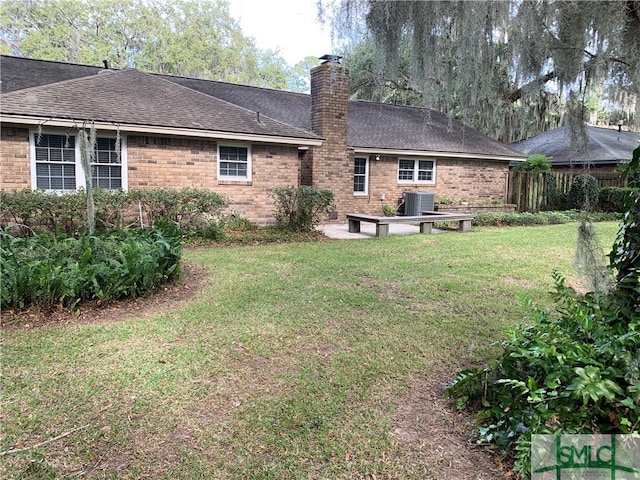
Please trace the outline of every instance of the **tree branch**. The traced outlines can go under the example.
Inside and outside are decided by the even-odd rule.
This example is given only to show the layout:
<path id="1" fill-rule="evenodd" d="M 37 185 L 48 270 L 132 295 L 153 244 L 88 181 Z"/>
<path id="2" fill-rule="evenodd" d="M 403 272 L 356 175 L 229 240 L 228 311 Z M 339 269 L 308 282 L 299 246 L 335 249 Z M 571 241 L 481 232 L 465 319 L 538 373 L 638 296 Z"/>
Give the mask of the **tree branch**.
<path id="1" fill-rule="evenodd" d="M 536 86 L 540 86 L 557 77 L 557 72 L 554 70 L 552 71 L 540 76 L 532 81 L 513 91 L 505 97 L 509 103 L 513 103 L 519 100 L 525 92 Z M 583 64 L 583 71 L 588 71 L 596 60 L 596 56 L 588 52 L 584 52 L 592 58 Z M 609 57 L 608 61 L 622 64 L 628 66 L 628 62 L 616 57 Z"/>
<path id="2" fill-rule="evenodd" d="M 48 444 L 63 438 L 72 434 L 78 431 L 88 428 L 90 425 L 89 424 L 70 430 L 52 438 L 29 447 L 20 448 L 16 449 L 11 449 L 4 451 L 0 452 L 0 457 L 21 452 L 32 450 Z"/>

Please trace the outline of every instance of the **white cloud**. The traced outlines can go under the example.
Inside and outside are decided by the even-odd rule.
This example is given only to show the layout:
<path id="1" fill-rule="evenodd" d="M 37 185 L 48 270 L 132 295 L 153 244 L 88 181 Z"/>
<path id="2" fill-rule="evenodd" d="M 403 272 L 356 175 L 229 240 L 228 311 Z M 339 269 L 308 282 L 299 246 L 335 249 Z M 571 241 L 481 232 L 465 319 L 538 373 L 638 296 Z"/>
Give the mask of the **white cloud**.
<path id="1" fill-rule="evenodd" d="M 319 57 L 328 53 L 333 53 L 329 24 L 322 25 L 317 20 L 317 0 L 229 0 L 231 16 L 239 22 L 245 36 L 252 37 L 256 40 L 256 45 L 261 49 L 278 50 L 282 56 L 291 66 L 309 56 Z"/>

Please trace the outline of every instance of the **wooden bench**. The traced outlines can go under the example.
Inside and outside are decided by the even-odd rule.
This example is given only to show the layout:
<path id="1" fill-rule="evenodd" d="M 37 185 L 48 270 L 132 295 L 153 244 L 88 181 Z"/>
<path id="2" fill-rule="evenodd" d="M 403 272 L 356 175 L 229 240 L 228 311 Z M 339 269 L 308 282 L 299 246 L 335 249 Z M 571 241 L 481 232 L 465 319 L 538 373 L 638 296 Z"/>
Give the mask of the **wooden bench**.
<path id="1" fill-rule="evenodd" d="M 423 214 L 419 216 L 390 216 L 390 217 L 359 214 L 346 214 L 348 222 L 348 231 L 351 233 L 360 233 L 360 222 L 367 222 L 376 224 L 376 237 L 386 237 L 389 233 L 389 225 L 393 223 L 400 224 L 419 224 L 420 228 L 420 233 L 426 234 L 432 232 L 433 224 L 438 222 L 459 221 L 459 231 L 463 232 L 467 232 L 471 230 L 471 223 L 475 216 L 472 214 L 460 214 L 441 212 L 422 212 Z"/>

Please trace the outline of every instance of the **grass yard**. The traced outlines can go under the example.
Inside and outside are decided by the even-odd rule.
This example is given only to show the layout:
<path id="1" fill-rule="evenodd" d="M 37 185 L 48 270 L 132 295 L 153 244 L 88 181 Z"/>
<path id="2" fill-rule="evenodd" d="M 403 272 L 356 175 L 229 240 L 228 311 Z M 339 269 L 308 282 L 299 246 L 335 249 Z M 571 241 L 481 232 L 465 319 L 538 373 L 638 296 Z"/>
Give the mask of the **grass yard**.
<path id="1" fill-rule="evenodd" d="M 186 252 L 185 261 L 205 266 L 210 275 L 203 290 L 181 308 L 131 320 L 33 328 L 5 328 L 2 335 L 2 394 L 0 451 L 37 446 L 0 457 L 5 478 L 92 478 L 339 479 L 478 478 L 471 472 L 450 472 L 447 478 L 431 459 L 411 454 L 393 429 L 398 406 L 417 380 L 485 361 L 496 352 L 492 343 L 504 337 L 506 327 L 521 320 L 524 313 L 517 296 L 526 293 L 539 303 L 550 304 L 551 273 L 554 268 L 571 278 L 577 224 L 544 227 L 476 228 L 468 234 L 451 233 L 249 247 L 199 249 Z M 615 223 L 595 225 L 607 253 L 618 227 Z"/>

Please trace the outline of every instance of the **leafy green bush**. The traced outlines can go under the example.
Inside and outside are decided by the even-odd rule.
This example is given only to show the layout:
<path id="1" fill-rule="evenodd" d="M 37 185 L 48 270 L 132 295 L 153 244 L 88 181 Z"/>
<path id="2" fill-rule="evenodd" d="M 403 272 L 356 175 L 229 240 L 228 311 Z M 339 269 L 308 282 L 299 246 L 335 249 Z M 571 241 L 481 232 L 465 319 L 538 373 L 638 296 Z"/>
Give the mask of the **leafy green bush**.
<path id="1" fill-rule="evenodd" d="M 537 173 L 545 172 L 551 170 L 551 158 L 543 154 L 533 154 L 528 156 L 526 161 L 524 162 L 517 163 L 514 168 L 515 171 L 521 171 Z"/>
<path id="2" fill-rule="evenodd" d="M 0 303 L 2 307 L 23 307 L 34 304 L 49 308 L 55 305 L 70 307 L 83 300 L 109 300 L 126 297 L 136 297 L 144 294 L 174 278 L 178 274 L 182 247 L 179 230 L 171 222 L 160 220 L 152 229 L 142 230 L 115 231 L 103 236 L 80 235 L 76 238 L 62 238 L 46 234 L 30 237 L 14 237 L 5 232 L 0 233 L 0 268 L 2 279 L 0 287 Z"/>
<path id="3" fill-rule="evenodd" d="M 489 212 L 477 214 L 472 223 L 477 226 L 495 226 L 499 227 L 508 226 L 530 226 L 560 224 L 579 220 L 581 213 L 572 209 L 568 211 L 553 211 L 533 213 L 527 212 L 517 213 Z M 590 214 L 591 221 L 611 221 L 620 219 L 620 214 L 609 212 L 595 212 Z"/>
<path id="4" fill-rule="evenodd" d="M 546 171 L 541 173 L 544 177 L 545 187 L 545 196 L 542 208 L 543 210 L 552 211 L 561 211 L 571 209 L 568 205 L 568 194 L 558 190 L 557 185 L 557 178 L 552 172 Z"/>
<path id="5" fill-rule="evenodd" d="M 627 433 L 639 429 L 640 422 L 640 315 L 626 315 L 618 309 L 615 300 L 610 296 L 595 294 L 580 295 L 564 285 L 562 277 L 555 275 L 559 306 L 554 314 L 527 305 L 531 310 L 527 324 L 515 329 L 508 340 L 502 342 L 504 353 L 485 368 L 476 368 L 460 371 L 446 393 L 457 398 L 458 406 L 475 408 L 482 423 L 478 430 L 479 441 L 496 443 L 502 454 L 515 453 L 517 469 L 526 479 L 530 464 L 528 444 L 533 433 Z"/>
<path id="6" fill-rule="evenodd" d="M 274 189 L 272 195 L 275 201 L 275 213 L 276 225 L 280 228 L 295 231 L 312 231 L 320 223 L 320 218 L 323 214 L 327 214 L 334 209 L 333 202 L 334 196 L 331 191 L 303 185 L 296 188 L 291 186 L 287 187 Z"/>
<path id="7" fill-rule="evenodd" d="M 617 212 L 621 213 L 624 212 L 626 199 L 631 195 L 637 193 L 634 189 L 630 188 L 616 187 L 605 187 L 599 190 L 598 209 L 607 212 Z"/>
<path id="8" fill-rule="evenodd" d="M 636 189 L 634 195 L 627 197 L 623 221 L 609 258 L 611 268 L 615 273 L 615 287 L 611 290 L 581 294 L 565 286 L 563 277 L 554 273 L 557 303 L 555 311 L 549 312 L 533 307 L 530 300 L 525 304 L 529 312 L 527 323 L 512 331 L 509 339 L 502 342 L 503 354 L 484 368 L 467 369 L 459 372 L 446 393 L 456 398 L 459 407 L 476 409 L 481 423 L 478 429 L 480 440 L 495 443 L 503 454 L 512 454 L 515 460 L 514 469 L 527 479 L 530 472 L 530 440 L 532 434 L 557 433 L 631 433 L 640 431 L 640 228 L 640 192 Z M 640 148 L 637 148 L 626 172 L 633 188 L 640 187 Z"/>
<path id="9" fill-rule="evenodd" d="M 256 231 L 259 227 L 248 219 L 242 216 L 233 214 L 225 217 L 222 222 L 223 230 L 236 231 L 247 232 Z"/>
<path id="10" fill-rule="evenodd" d="M 225 199 L 217 193 L 193 188 L 187 188 L 180 190 L 165 189 L 122 191 L 110 191 L 102 189 L 94 189 L 93 193 L 96 210 L 96 224 L 97 232 L 105 232 L 113 228 L 123 228 L 140 225 L 140 215 L 147 219 L 147 223 L 154 225 L 160 218 L 166 218 L 179 224 L 180 228 L 184 233 L 216 239 L 222 237 L 222 229 L 219 224 Z M 32 231 L 47 232 L 51 234 L 73 236 L 88 232 L 86 208 L 86 192 L 80 191 L 67 193 L 60 195 L 27 189 L 15 192 L 0 191 L 2 209 L 0 214 L 1 226 L 16 225 L 16 229 L 23 234 L 28 234 Z"/>
<path id="11" fill-rule="evenodd" d="M 568 204 L 571 209 L 582 210 L 588 211 L 593 210 L 597 203 L 598 199 L 599 189 L 597 179 L 591 175 L 587 174 L 578 174 L 573 180 L 568 196 Z"/>
<path id="12" fill-rule="evenodd" d="M 386 216 L 393 216 L 397 215 L 397 211 L 394 207 L 385 204 L 384 206 L 383 204 L 383 215 Z"/>

